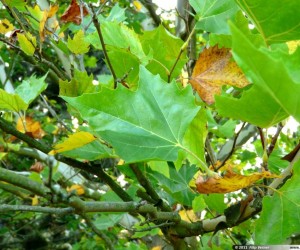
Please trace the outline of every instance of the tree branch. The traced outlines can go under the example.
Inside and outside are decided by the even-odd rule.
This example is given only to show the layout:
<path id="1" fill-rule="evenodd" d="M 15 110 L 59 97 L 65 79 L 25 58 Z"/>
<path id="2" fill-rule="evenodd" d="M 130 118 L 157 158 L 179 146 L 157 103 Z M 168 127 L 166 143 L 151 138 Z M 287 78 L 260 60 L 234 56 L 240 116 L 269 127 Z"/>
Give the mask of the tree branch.
<path id="1" fill-rule="evenodd" d="M 160 18 L 156 13 L 156 11 L 154 7 L 154 2 L 153 4 L 152 0 L 141 0 L 140 2 L 145 6 L 154 22 L 154 24 L 157 28 L 162 22 Z"/>
<path id="2" fill-rule="evenodd" d="M 40 206 L 21 205 L 9 205 L 3 204 L 5 205 L 0 205 L 0 213 L 3 213 L 13 211 L 19 211 L 34 212 L 47 213 L 59 215 L 71 214 L 74 213 L 75 209 L 71 207 L 63 208 L 42 207 Z"/>
<path id="3" fill-rule="evenodd" d="M 145 176 L 138 166 L 135 164 L 131 164 L 129 165 L 132 170 L 137 178 L 139 182 L 145 189 L 147 193 L 156 203 L 162 210 L 163 211 L 171 211 L 171 208 L 165 204 L 166 203 L 162 201 L 160 197 L 155 190 L 152 185 L 150 181 Z"/>
<path id="4" fill-rule="evenodd" d="M 50 193 L 50 189 L 41 184 L 21 175 L 17 174 L 14 172 L 1 167 L 0 168 L 0 181 L 4 181 L 30 191 L 33 193 L 43 197 L 47 197 L 48 193 Z"/>
<path id="5" fill-rule="evenodd" d="M 80 169 L 96 175 L 110 187 L 122 200 L 127 201 L 132 201 L 132 199 L 113 179 L 103 171 L 102 167 L 99 165 L 91 163 L 87 163 L 81 162 L 58 154 L 54 156 L 57 160 L 67 164 L 72 167 Z M 51 146 L 47 145 L 32 138 L 27 135 L 22 133 L 17 130 L 8 122 L 1 117 L 0 118 L 0 129 L 7 133 L 15 136 L 19 139 L 27 143 L 31 147 L 39 150 L 46 154 L 48 154 L 52 150 Z"/>

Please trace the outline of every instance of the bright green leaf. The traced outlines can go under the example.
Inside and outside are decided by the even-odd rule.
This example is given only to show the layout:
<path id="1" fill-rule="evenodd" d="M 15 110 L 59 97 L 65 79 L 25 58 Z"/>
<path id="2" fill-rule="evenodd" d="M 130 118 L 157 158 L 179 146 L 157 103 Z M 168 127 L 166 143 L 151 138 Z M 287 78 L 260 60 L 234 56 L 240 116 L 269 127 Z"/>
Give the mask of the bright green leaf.
<path id="1" fill-rule="evenodd" d="M 18 86 L 15 90 L 18 95 L 28 104 L 30 104 L 40 93 L 46 89 L 47 85 L 45 82 L 45 78 L 47 77 L 47 73 L 46 75 L 40 78 L 36 78 L 34 75 L 27 79 L 22 81 L 21 85 Z"/>
<path id="2" fill-rule="evenodd" d="M 238 6 L 236 4 L 234 0 L 221 1 L 213 0 L 190 0 L 190 3 L 196 12 L 198 20 L 196 27 L 200 29 L 214 33 L 221 34 L 230 34 L 229 29 L 227 21 L 233 18 L 235 14 L 238 10 Z"/>
<path id="3" fill-rule="evenodd" d="M 105 44 L 108 51 L 113 47 L 121 49 L 126 49 L 136 56 L 142 61 L 148 60 L 147 59 L 138 36 L 134 31 L 130 29 L 125 25 L 121 23 L 113 22 L 101 22 L 101 28 L 104 39 Z M 94 47 L 98 49 L 102 49 L 98 34 L 96 32 L 86 37 Z"/>
<path id="4" fill-rule="evenodd" d="M 177 78 L 180 73 L 182 68 L 187 61 L 185 50 L 181 55 L 179 59 L 173 72 L 171 70 L 175 63 L 179 55 L 181 47 L 183 46 L 183 41 L 169 33 L 163 26 L 161 26 L 151 31 L 147 31 L 141 36 L 141 40 L 143 48 L 146 54 L 151 58 L 146 68 L 154 74 L 159 74 L 163 80 L 167 80 L 172 72 L 171 79 Z"/>
<path id="5" fill-rule="evenodd" d="M 263 202 L 263 207 L 262 212 L 259 219 L 257 220 L 255 230 L 255 244 L 282 244 L 286 243 L 287 238 L 292 235 L 300 232 L 300 198 L 299 194 L 300 190 L 300 185 L 299 181 L 300 175 L 300 160 L 294 166 L 293 174 L 291 179 L 286 182 L 283 187 L 278 190 L 274 192 L 273 196 L 268 196 L 264 197 Z"/>
<path id="6" fill-rule="evenodd" d="M 22 110 L 26 110 L 28 108 L 28 104 L 23 101 L 21 97 L 17 94 L 11 94 L 1 89 L 0 90 L 0 109 L 5 110 L 13 111 L 18 112 Z"/>
<path id="7" fill-rule="evenodd" d="M 192 203 L 192 207 L 194 212 L 200 212 L 206 208 L 207 206 L 202 195 L 200 195 L 196 197 L 195 198 Z"/>
<path id="8" fill-rule="evenodd" d="M 205 139 L 207 134 L 206 121 L 207 123 L 205 109 L 202 108 L 193 120 L 188 129 L 184 137 L 183 145 L 196 155 L 204 162 L 205 162 L 204 152 L 205 144 Z M 190 154 L 185 153 L 187 158 L 191 164 L 199 164 L 198 159 L 197 159 Z"/>
<path id="9" fill-rule="evenodd" d="M 85 37 L 84 36 L 84 32 L 81 30 L 79 30 L 74 36 L 72 40 L 69 36 L 67 43 L 67 45 L 71 52 L 75 54 L 83 54 L 88 52 L 89 50 L 90 43 L 86 41 Z"/>
<path id="10" fill-rule="evenodd" d="M 22 33 L 17 33 L 18 40 L 20 45 L 20 47 L 27 55 L 32 56 L 34 54 L 37 43 L 36 42 L 36 38 L 29 33 L 26 34 L 26 35 Z"/>
<path id="11" fill-rule="evenodd" d="M 140 67 L 140 79 L 138 89 L 134 92 L 127 89 L 121 85 L 115 90 L 104 88 L 101 92 L 92 94 L 85 94 L 77 98 L 63 97 L 67 102 L 78 109 L 83 119 L 87 121 L 98 137 L 103 139 L 110 143 L 115 149 L 117 154 L 127 162 L 132 162 L 152 160 L 167 160 L 172 161 L 176 160 L 179 150 L 184 148 L 182 145 L 183 137 L 189 125 L 197 113 L 199 109 L 195 104 L 193 95 L 190 87 L 180 90 L 175 83 L 168 84 L 161 80 L 158 76 L 154 76 L 143 67 Z"/>
<path id="12" fill-rule="evenodd" d="M 235 26 L 231 25 L 233 37 L 233 54 L 236 61 L 250 81 L 253 82 L 253 86 L 248 90 L 244 91 L 240 99 L 231 98 L 220 96 L 216 96 L 216 105 L 220 115 L 227 116 L 236 119 L 240 119 L 262 127 L 268 127 L 273 125 L 291 115 L 300 122 L 300 102 L 298 102 L 300 91 L 300 85 L 295 82 L 291 77 L 284 64 L 280 59 L 275 59 L 268 50 L 256 48 Z"/>
<path id="13" fill-rule="evenodd" d="M 203 195 L 205 202 L 209 208 L 210 209 L 215 211 L 221 214 L 223 213 L 226 208 L 226 204 L 224 202 L 224 194 L 211 194 L 207 195 Z"/>
<path id="14" fill-rule="evenodd" d="M 282 1 L 274 0 L 267 1 L 263 0 L 236 0 L 236 1 L 256 27 L 258 31 L 263 35 L 266 44 L 276 43 L 280 43 L 285 42 L 291 40 L 296 40 L 300 39 L 300 15 L 299 0 L 280 0 Z"/>

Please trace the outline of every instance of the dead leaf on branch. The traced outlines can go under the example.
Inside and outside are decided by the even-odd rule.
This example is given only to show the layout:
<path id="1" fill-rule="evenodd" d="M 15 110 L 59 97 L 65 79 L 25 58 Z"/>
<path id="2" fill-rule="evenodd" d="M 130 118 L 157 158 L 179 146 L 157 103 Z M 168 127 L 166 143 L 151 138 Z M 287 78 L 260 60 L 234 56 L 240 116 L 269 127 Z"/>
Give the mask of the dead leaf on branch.
<path id="1" fill-rule="evenodd" d="M 62 22 L 69 23 L 67 22 L 72 22 L 75 24 L 80 25 L 82 20 L 81 16 L 80 5 L 79 6 L 76 0 L 72 0 L 71 3 L 67 9 L 60 18 Z M 84 6 L 82 7 L 83 17 L 89 14 L 87 9 Z"/>
<path id="2" fill-rule="evenodd" d="M 248 176 L 243 175 L 233 172 L 231 166 L 228 166 L 226 171 L 223 176 L 215 177 L 210 177 L 206 178 L 200 174 L 196 181 L 196 186 L 199 193 L 207 194 L 216 193 L 228 193 L 236 191 L 250 186 L 257 181 L 264 178 L 280 178 L 280 176 L 271 173 L 267 171 L 262 172 L 258 173 L 258 172 Z"/>
<path id="3" fill-rule="evenodd" d="M 41 125 L 39 121 L 32 120 L 34 119 L 32 118 L 27 116 L 24 120 L 24 117 L 20 117 L 17 122 L 16 129 L 21 132 L 24 133 L 25 133 L 31 137 L 36 139 L 40 139 L 45 135 L 45 131 L 41 128 Z"/>
<path id="4" fill-rule="evenodd" d="M 229 48 L 223 48 L 219 49 L 217 45 L 204 50 L 200 55 L 198 59 L 194 68 L 190 82 L 199 95 L 206 103 L 210 104 L 214 103 L 214 94 L 220 94 L 223 85 L 228 85 L 237 87 L 242 88 L 249 84 L 243 73 L 236 63 L 232 59 L 232 55 Z"/>

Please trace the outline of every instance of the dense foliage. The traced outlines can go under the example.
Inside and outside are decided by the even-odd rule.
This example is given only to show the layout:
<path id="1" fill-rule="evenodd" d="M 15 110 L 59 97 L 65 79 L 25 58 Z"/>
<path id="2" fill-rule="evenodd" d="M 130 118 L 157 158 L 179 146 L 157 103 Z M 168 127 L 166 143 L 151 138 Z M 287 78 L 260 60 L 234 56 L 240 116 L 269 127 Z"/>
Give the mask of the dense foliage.
<path id="1" fill-rule="evenodd" d="M 300 7 L 298 0 L 267 1 L 261 0 L 201 0 L 178 1 L 178 11 L 161 10 L 151 1 L 54 1 L 0 0 L 0 108 L 1 112 L 0 123 L 0 249 L 230 249 L 233 244 L 299 244 L 300 220 L 300 175 L 298 123 L 300 119 L 300 73 L 299 69 Z"/>

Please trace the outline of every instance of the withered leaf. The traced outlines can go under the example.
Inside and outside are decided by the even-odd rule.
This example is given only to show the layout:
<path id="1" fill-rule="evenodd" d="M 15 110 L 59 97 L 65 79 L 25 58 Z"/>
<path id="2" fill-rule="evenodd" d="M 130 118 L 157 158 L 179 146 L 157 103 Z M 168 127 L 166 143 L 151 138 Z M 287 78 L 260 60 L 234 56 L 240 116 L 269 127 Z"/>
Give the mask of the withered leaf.
<path id="1" fill-rule="evenodd" d="M 239 190 L 243 188 L 249 187 L 251 185 L 255 182 L 263 178 L 279 178 L 280 176 L 271 173 L 266 171 L 259 173 L 255 173 L 251 175 L 247 176 L 235 173 L 228 168 L 225 175 L 221 177 L 211 177 L 205 178 L 201 175 L 197 178 L 196 183 L 197 191 L 204 194 L 217 193 L 228 193 Z"/>
<path id="2" fill-rule="evenodd" d="M 25 133 L 31 137 L 36 139 L 40 139 L 45 135 L 45 131 L 41 128 L 41 125 L 39 121 L 32 120 L 34 119 L 32 118 L 27 116 L 27 117 L 24 118 L 24 117 L 19 118 L 17 122 L 16 129 L 21 132 Z M 24 127 L 25 125 L 25 129 Z"/>
<path id="3" fill-rule="evenodd" d="M 205 49 L 200 55 L 198 59 L 194 68 L 190 82 L 199 95 L 206 103 L 210 104 L 214 103 L 214 94 L 220 94 L 223 85 L 228 85 L 237 87 L 242 88 L 249 84 L 243 73 L 236 63 L 232 59 L 232 55 L 229 48 L 223 48 L 219 49 L 217 45 L 216 46 Z"/>
<path id="4" fill-rule="evenodd" d="M 44 167 L 42 163 L 41 162 L 37 162 L 35 163 L 30 167 L 30 171 L 33 171 L 39 173 L 42 171 L 43 171 Z"/>
<path id="5" fill-rule="evenodd" d="M 76 0 L 72 0 L 71 3 L 67 9 L 63 14 L 60 19 L 61 21 L 66 23 L 71 22 L 78 25 L 81 24 L 81 14 L 80 7 L 77 2 Z M 84 16 L 88 15 L 88 10 L 83 5 L 82 9 L 83 13 L 83 17 Z"/>

